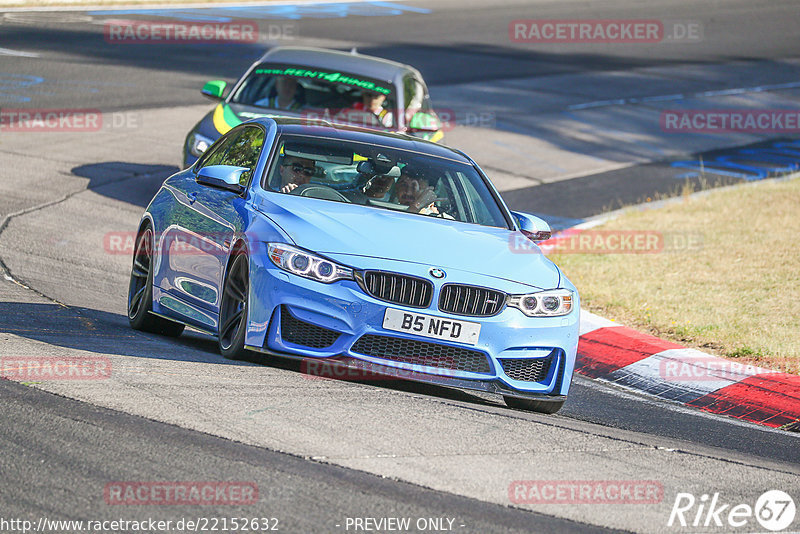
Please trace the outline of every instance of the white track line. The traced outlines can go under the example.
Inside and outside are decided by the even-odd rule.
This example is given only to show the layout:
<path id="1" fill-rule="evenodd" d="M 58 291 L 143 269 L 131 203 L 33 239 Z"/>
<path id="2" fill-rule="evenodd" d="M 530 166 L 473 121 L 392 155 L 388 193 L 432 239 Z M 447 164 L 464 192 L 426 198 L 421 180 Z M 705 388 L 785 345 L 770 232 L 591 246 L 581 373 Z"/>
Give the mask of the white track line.
<path id="1" fill-rule="evenodd" d="M 268 0 L 264 1 L 222 2 L 196 3 L 160 3 L 156 2 L 136 4 L 114 5 L 93 4 L 89 1 L 53 6 L 4 7 L 0 3 L 0 12 L 46 12 L 69 11 L 117 11 L 140 10 L 157 10 L 172 9 L 177 10 L 192 9 L 210 9 L 232 7 L 259 7 L 288 6 L 343 3 L 343 0 L 312 0 L 280 1 L 272 2 Z M 374 0 L 347 0 L 348 3 L 362 3 Z M 403 0 L 381 0 L 388 2 L 397 2 Z"/>
<path id="2" fill-rule="evenodd" d="M 658 101 L 673 101 L 682 100 L 686 98 L 698 98 L 716 96 L 724 96 L 787 89 L 800 88 L 800 81 L 777 84 L 766 85 L 718 90 L 697 92 L 687 96 L 680 94 L 661 95 L 646 97 L 637 97 L 622 99 L 595 101 L 567 106 L 569 110 L 578 110 L 618 105 L 624 105 L 644 103 Z"/>
<path id="3" fill-rule="evenodd" d="M 37 58 L 41 56 L 37 53 L 20 51 L 4 48 L 0 48 L 0 55 L 5 56 L 23 57 L 32 58 Z"/>

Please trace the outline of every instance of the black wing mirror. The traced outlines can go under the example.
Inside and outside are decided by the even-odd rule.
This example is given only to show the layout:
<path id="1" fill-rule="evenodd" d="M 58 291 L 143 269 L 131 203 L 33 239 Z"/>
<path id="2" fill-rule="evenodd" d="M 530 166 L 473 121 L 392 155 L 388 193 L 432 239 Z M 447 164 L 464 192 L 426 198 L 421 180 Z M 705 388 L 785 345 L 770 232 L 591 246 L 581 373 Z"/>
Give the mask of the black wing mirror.
<path id="1" fill-rule="evenodd" d="M 240 184 L 242 174 L 251 170 L 243 167 L 224 165 L 211 165 L 200 169 L 197 174 L 196 181 L 201 184 L 226 190 L 238 193 L 242 192 L 243 188 Z"/>

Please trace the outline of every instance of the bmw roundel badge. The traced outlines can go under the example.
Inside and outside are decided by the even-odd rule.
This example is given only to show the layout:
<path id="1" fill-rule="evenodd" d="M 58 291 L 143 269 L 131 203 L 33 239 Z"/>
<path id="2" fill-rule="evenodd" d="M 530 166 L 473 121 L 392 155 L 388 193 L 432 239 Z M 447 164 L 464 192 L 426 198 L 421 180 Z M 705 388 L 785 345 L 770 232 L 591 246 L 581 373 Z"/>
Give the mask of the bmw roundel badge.
<path id="1" fill-rule="evenodd" d="M 431 268 L 430 271 L 431 276 L 435 278 L 440 279 L 445 278 L 446 274 L 442 269 L 436 268 Z"/>

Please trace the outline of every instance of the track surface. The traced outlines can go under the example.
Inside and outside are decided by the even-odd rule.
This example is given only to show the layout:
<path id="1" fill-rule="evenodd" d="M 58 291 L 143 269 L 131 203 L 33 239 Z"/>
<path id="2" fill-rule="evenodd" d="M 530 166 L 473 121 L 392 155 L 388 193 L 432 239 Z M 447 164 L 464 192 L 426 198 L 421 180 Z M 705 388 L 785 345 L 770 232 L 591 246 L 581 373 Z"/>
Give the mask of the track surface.
<path id="1" fill-rule="evenodd" d="M 104 503 L 102 488 L 111 480 L 214 480 L 253 481 L 259 486 L 260 505 L 219 506 L 179 506 L 178 510 L 153 512 L 145 506 L 123 516 L 129 521 L 170 520 L 222 517 L 277 518 L 280 532 L 342 531 L 347 517 L 382 517 L 449 518 L 458 531 L 477 532 L 539 531 L 558 532 L 599 532 L 603 529 L 425 489 L 334 466 L 325 465 L 199 433 L 43 393 L 2 380 L 0 390 L 3 399 L 0 414 L 5 430 L 2 440 L 4 454 L 1 463 L 6 490 L 39 481 L 35 491 L 28 491 L 22 499 L 10 493 L 4 500 L 4 517 L 61 520 L 112 520 L 119 517 L 118 511 Z M 58 442 L 80 444 L 73 447 L 53 447 Z M 36 420 L 36 425 L 20 426 L 19 421 Z M 94 492 L 72 491 L 76 488 L 94 488 Z"/>
<path id="2" fill-rule="evenodd" d="M 590 531 L 592 525 L 639 531 L 671 531 L 665 526 L 676 492 L 721 492 L 729 502 L 752 502 L 764 490 L 778 488 L 800 498 L 798 436 L 709 416 L 577 378 L 568 404 L 557 416 L 545 417 L 505 409 L 494 398 L 398 382 L 364 384 L 307 380 L 289 363 L 231 364 L 215 354 L 213 340 L 192 333 L 174 342 L 129 331 L 123 311 L 130 256 L 110 253 L 102 246 L 105 233 L 133 230 L 144 207 L 164 177 L 175 171 L 183 135 L 207 108 L 196 91 L 207 78 L 235 79 L 264 46 L 110 46 L 102 40 L 102 21 L 113 14 L 7 14 L 0 28 L 4 48 L 38 57 L 1 56 L 0 101 L 4 107 L 87 107 L 130 112 L 128 124 L 99 133 L 0 133 L 0 221 L 7 217 L 0 236 L 0 257 L 13 276 L 37 291 L 4 280 L 0 285 L 0 356 L 108 355 L 115 366 L 111 380 L 89 383 L 43 382 L 31 388 L 1 382 L 4 458 L 0 460 L 2 516 L 101 519 L 108 517 L 278 515 L 288 531 L 337 531 L 345 517 L 454 517 L 459 531 Z M 651 120 L 658 107 L 625 105 L 573 112 L 570 107 L 618 95 L 629 98 L 800 81 L 796 29 L 800 13 L 797 2 L 775 2 L 757 9 L 744 2 L 705 6 L 687 2 L 605 3 L 600 8 L 569 2 L 536 4 L 507 2 L 489 8 L 478 2 L 403 3 L 429 11 L 318 19 L 307 15 L 296 21 L 297 43 L 348 48 L 416 64 L 429 82 L 436 101 L 462 114 L 488 112 L 492 124 L 461 126 L 449 134 L 448 142 L 466 150 L 488 169 L 512 206 L 575 220 L 677 186 L 671 167 L 651 160 L 765 140 L 768 136 L 740 135 L 698 139 L 664 135 Z M 705 25 L 704 41 L 688 44 L 538 47 L 508 43 L 507 24 L 511 19 L 576 17 L 698 19 Z M 102 502 L 102 486 L 114 480 L 241 480 L 255 480 L 263 493 L 257 510 L 111 507 Z M 665 488 L 664 502 L 654 505 L 520 506 L 546 515 L 511 509 L 507 491 L 512 480 L 659 480 Z M 741 94 L 713 104 L 775 106 L 795 103 L 795 89 Z M 701 97 L 687 97 L 687 106 L 709 103 Z M 594 140 L 584 139 L 591 127 L 599 132 Z"/>

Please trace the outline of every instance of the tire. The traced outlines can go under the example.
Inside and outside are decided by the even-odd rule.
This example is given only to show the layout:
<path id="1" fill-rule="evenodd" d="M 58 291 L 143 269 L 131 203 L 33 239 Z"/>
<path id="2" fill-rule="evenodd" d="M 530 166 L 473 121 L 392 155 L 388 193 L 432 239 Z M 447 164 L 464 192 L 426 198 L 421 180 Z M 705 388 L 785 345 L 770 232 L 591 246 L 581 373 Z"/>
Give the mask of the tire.
<path id="1" fill-rule="evenodd" d="M 252 356 L 244 347 L 245 336 L 247 327 L 249 282 L 249 269 L 247 256 L 242 250 L 234 252 L 234 258 L 226 275 L 223 285 L 223 293 L 220 306 L 218 342 L 221 355 L 227 359 L 238 360 L 247 360 Z"/>
<path id="2" fill-rule="evenodd" d="M 178 337 L 184 330 L 183 324 L 164 319 L 151 313 L 153 296 L 152 287 L 153 276 L 152 267 L 154 236 L 150 226 L 146 226 L 139 232 L 134 253 L 128 295 L 128 318 L 131 327 L 136 330 L 159 334 L 171 337 Z"/>
<path id="3" fill-rule="evenodd" d="M 559 411 L 563 407 L 565 400 L 555 402 L 549 401 L 541 401 L 504 396 L 504 400 L 507 406 L 510 408 L 547 414 L 553 414 Z"/>

